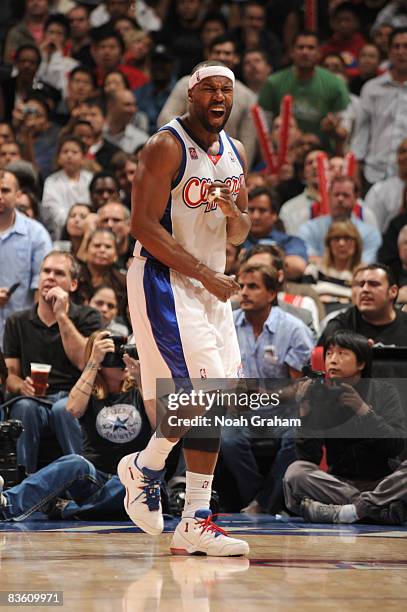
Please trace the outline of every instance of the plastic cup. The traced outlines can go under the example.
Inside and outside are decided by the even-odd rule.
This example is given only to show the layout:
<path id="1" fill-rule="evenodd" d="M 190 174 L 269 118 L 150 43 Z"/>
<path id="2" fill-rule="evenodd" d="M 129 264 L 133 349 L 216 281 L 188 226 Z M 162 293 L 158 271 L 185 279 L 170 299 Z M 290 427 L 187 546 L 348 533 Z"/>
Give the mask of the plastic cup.
<path id="1" fill-rule="evenodd" d="M 35 390 L 35 396 L 45 396 L 48 384 L 48 379 L 50 371 L 52 366 L 48 364 L 38 363 L 31 363 L 31 376 Z"/>

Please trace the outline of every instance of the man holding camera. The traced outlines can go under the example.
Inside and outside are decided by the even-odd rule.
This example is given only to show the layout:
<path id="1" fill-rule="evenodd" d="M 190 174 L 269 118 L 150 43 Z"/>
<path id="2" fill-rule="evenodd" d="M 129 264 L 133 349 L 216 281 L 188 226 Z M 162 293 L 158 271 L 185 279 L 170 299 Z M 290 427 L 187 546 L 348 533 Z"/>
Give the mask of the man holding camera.
<path id="1" fill-rule="evenodd" d="M 65 410 L 67 394 L 78 378 L 85 364 L 85 351 L 86 337 L 101 327 L 100 314 L 89 306 L 79 306 L 71 303 L 69 294 L 76 290 L 77 282 L 77 268 L 73 258 L 69 253 L 51 252 L 43 260 L 39 277 L 39 302 L 34 308 L 13 314 L 6 322 L 4 342 L 4 352 L 8 369 L 7 391 L 18 396 L 11 409 L 11 417 L 23 421 L 24 431 L 17 441 L 18 462 L 30 473 L 36 471 L 41 435 L 50 429 L 56 436 L 64 454 L 81 453 L 81 433 L 78 421 Z M 51 366 L 45 397 L 39 397 L 32 376 L 32 362 L 43 365 L 47 364 Z"/>
<path id="2" fill-rule="evenodd" d="M 16 204 L 19 194 L 19 184 L 16 176 L 11 171 L 0 171 L 0 317 L 0 348 L 3 343 L 4 326 L 7 318 L 14 312 L 32 307 L 34 303 L 34 293 L 37 288 L 41 263 L 44 257 L 52 249 L 52 244 L 49 234 L 41 224 L 17 211 Z"/>
<path id="3" fill-rule="evenodd" d="M 370 377 L 372 357 L 372 350 L 367 338 L 346 330 L 336 332 L 324 345 L 325 366 L 328 378 L 324 381 L 306 380 L 300 382 L 297 393 L 302 421 L 300 436 L 296 443 L 298 460 L 290 465 L 284 477 L 284 489 L 286 504 L 289 510 L 304 517 L 307 521 L 319 523 L 351 523 L 367 518 L 381 524 L 401 524 L 407 520 L 407 460 L 400 464 L 393 472 L 388 463 L 397 464 L 396 459 L 403 451 L 407 434 L 404 415 L 396 389 L 383 380 L 364 380 Z M 324 445 L 327 453 L 328 472 L 322 471 L 319 466 Z"/>

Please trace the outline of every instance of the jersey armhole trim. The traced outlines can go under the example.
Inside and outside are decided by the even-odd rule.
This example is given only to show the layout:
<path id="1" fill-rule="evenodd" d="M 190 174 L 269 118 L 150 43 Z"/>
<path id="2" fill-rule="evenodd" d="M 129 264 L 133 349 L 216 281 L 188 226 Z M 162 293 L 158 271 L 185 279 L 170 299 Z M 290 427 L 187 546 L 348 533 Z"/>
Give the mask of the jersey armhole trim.
<path id="1" fill-rule="evenodd" d="M 244 165 L 241 157 L 233 141 L 229 135 L 225 132 L 225 134 L 235 154 L 241 165 L 243 171 L 244 173 Z"/>
<path id="2" fill-rule="evenodd" d="M 160 132 L 164 131 L 168 131 L 177 139 L 181 146 L 182 154 L 182 158 L 180 166 L 178 173 L 176 177 L 172 183 L 172 190 L 178 186 L 182 179 L 185 171 L 187 158 L 186 153 L 186 149 L 185 144 L 180 135 L 173 127 L 169 126 L 164 126 L 158 131 Z"/>

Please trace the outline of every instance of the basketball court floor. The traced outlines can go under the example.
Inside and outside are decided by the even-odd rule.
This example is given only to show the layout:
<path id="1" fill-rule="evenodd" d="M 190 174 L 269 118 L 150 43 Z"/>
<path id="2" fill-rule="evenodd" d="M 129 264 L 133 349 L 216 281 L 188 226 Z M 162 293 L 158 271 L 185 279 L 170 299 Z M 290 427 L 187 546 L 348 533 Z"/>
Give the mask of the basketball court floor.
<path id="1" fill-rule="evenodd" d="M 92 612 L 168 611 L 209 612 L 271 610 L 298 611 L 329 610 L 407 610 L 407 527 L 385 527 L 362 525 L 343 526 L 306 524 L 299 520 L 263 516 L 252 518 L 236 514 L 219 518 L 219 524 L 234 535 L 238 534 L 247 539 L 251 546 L 250 558 L 172 557 L 169 552 L 169 544 L 175 521 L 167 521 L 165 533 L 156 538 L 146 535 L 129 523 L 42 522 L 0 523 L 0 608 L 9 591 L 63 592 L 63 609 L 67 611 Z M 24 609 L 50 610 L 51 607 L 27 605 Z"/>

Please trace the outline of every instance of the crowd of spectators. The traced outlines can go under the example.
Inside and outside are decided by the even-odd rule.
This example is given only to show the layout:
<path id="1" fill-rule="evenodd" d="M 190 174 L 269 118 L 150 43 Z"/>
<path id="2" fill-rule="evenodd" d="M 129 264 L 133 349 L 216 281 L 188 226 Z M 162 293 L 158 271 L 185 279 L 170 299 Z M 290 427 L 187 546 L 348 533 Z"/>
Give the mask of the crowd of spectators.
<path id="1" fill-rule="evenodd" d="M 407 348 L 407 101 L 407 1 L 317 0 L 317 30 L 310 30 L 303 0 L 103 0 L 5 0 L 1 3 L 0 126 L 0 350 L 8 367 L 7 392 L 15 400 L 1 416 L 21 419 L 25 429 L 18 441 L 18 459 L 28 474 L 36 474 L 41 444 L 55 434 L 63 455 L 75 454 L 73 463 L 57 463 L 53 478 L 68 466 L 78 478 L 97 470 L 102 490 L 114 464 L 104 465 L 100 457 L 109 437 L 101 428 L 97 410 L 75 408 L 72 394 L 93 349 L 86 339 L 101 328 L 123 337 L 132 334 L 127 308 L 126 273 L 131 261 L 135 238 L 130 235 L 131 184 L 142 148 L 152 133 L 187 109 L 188 73 L 203 59 L 220 61 L 235 72 L 234 106 L 224 130 L 245 144 L 249 168 L 247 182 L 252 229 L 243 246 L 228 245 L 226 273 L 237 275 L 242 292 L 232 300 L 244 374 L 255 379 L 297 379 L 316 354 L 316 345 L 324 345 L 324 359 L 331 336 L 345 329 L 365 337 L 370 345 Z M 270 435 L 272 452 L 260 461 L 252 430 L 222 434 L 222 472 L 216 480 L 221 496 L 225 478 L 234 482 L 232 509 L 253 512 L 291 510 L 311 519 L 322 514 L 300 500 L 313 494 L 316 501 L 339 500 L 308 487 L 320 465 L 320 449 L 308 456 L 291 427 Z M 251 110 L 258 103 L 269 129 L 268 139 L 280 163 L 270 169 L 260 146 Z M 32 361 L 52 364 L 46 397 L 36 399 L 30 369 Z M 293 98 L 289 123 L 284 127 L 283 106 L 287 94 Z M 394 443 L 385 459 L 403 457 L 403 443 Z M 137 396 L 138 413 L 143 418 L 143 441 L 150 426 L 143 411 L 141 396 Z M 121 393 L 123 378 L 106 383 L 112 392 Z M 390 473 L 384 469 L 368 476 L 372 485 Z M 391 431 L 394 439 L 407 437 L 403 424 Z M 356 352 L 358 345 L 345 338 L 344 349 Z M 355 488 L 365 474 L 351 474 Z M 88 446 L 83 447 L 83 430 L 88 429 Z M 348 491 L 341 499 L 353 499 L 356 494 Z M 368 410 L 382 414 L 375 402 Z M 407 504 L 406 480 L 401 495 Z M 97 466 L 78 459 L 83 454 Z M 312 455 L 312 468 L 303 464 Z M 113 449 L 120 460 L 120 446 Z"/>

